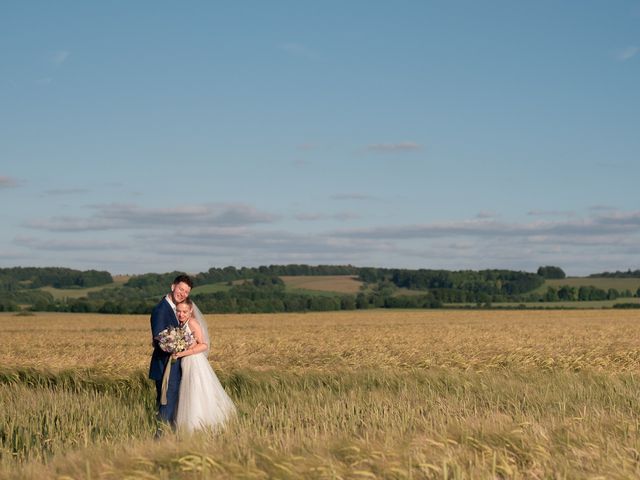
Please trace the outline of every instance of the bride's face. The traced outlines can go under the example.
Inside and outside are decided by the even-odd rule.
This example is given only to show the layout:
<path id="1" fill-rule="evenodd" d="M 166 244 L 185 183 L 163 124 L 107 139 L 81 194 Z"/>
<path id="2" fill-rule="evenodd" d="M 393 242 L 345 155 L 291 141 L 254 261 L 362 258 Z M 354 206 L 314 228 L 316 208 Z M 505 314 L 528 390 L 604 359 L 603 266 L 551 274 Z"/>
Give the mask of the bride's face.
<path id="1" fill-rule="evenodd" d="M 176 306 L 176 315 L 178 319 L 181 324 L 187 321 L 191 316 L 192 312 L 192 308 L 188 305 L 185 303 L 181 303 Z"/>

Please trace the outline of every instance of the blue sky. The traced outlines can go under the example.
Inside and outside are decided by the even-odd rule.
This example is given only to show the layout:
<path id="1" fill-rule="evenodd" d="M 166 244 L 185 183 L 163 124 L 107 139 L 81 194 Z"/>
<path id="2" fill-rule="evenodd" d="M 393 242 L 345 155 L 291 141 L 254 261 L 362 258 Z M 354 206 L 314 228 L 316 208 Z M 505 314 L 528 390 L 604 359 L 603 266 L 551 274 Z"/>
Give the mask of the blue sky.
<path id="1" fill-rule="evenodd" d="M 416 268 L 536 270 L 540 265 L 559 265 L 570 275 L 640 268 L 640 1 L 540 1 L 407 1 L 79 2 L 2 2 L 0 9 L 0 213 L 0 266 L 61 266 L 124 273 L 205 271 L 212 267 L 299 263 Z"/>

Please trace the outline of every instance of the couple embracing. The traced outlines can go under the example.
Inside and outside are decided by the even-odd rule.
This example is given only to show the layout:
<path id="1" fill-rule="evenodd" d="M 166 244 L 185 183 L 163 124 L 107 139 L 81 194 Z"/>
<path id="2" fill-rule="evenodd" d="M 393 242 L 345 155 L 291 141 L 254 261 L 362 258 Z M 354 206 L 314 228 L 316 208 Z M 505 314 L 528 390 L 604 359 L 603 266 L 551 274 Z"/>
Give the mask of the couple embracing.
<path id="1" fill-rule="evenodd" d="M 177 275 L 171 286 L 171 290 L 153 310 L 151 316 L 151 326 L 154 350 L 151 359 L 149 377 L 155 381 L 157 394 L 158 420 L 174 429 L 189 431 L 205 428 L 214 428 L 222 426 L 235 412 L 235 406 L 224 390 L 208 361 L 209 339 L 206 322 L 200 311 L 188 296 L 194 283 L 188 275 Z M 190 340 L 186 349 L 172 353 L 163 350 L 160 339 L 170 331 L 178 331 Z"/>

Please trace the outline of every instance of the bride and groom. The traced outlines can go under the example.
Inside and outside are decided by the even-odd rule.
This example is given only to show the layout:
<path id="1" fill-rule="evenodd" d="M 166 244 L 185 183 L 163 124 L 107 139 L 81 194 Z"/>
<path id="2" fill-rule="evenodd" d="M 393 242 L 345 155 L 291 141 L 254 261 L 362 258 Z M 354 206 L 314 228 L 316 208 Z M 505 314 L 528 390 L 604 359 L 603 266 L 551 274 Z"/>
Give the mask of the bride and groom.
<path id="1" fill-rule="evenodd" d="M 235 412 L 235 406 L 224 390 L 208 361 L 209 339 L 206 322 L 200 311 L 188 296 L 194 283 L 188 275 L 177 275 L 171 286 L 171 290 L 153 310 L 150 318 L 154 349 L 150 365 L 149 377 L 156 382 L 158 417 L 159 421 L 169 425 L 174 429 L 190 431 L 210 427 L 214 428 L 223 425 Z M 173 328 L 182 328 L 195 340 L 186 350 L 173 354 L 163 351 L 158 340 L 162 333 Z"/>

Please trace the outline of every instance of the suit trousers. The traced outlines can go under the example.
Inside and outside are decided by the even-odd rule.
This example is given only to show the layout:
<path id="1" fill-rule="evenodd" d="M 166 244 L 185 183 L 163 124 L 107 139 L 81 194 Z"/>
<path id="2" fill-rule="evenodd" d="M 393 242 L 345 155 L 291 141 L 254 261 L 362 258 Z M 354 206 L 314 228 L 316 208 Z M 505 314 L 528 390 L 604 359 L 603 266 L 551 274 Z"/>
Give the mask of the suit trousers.
<path id="1" fill-rule="evenodd" d="M 158 419 L 171 425 L 172 427 L 175 426 L 175 419 L 179 398 L 179 392 L 182 372 L 181 365 L 181 359 L 178 359 L 175 363 L 171 365 L 171 371 L 169 377 L 167 393 L 167 405 L 161 405 L 162 387 L 162 379 L 156 381 L 158 415 Z"/>

